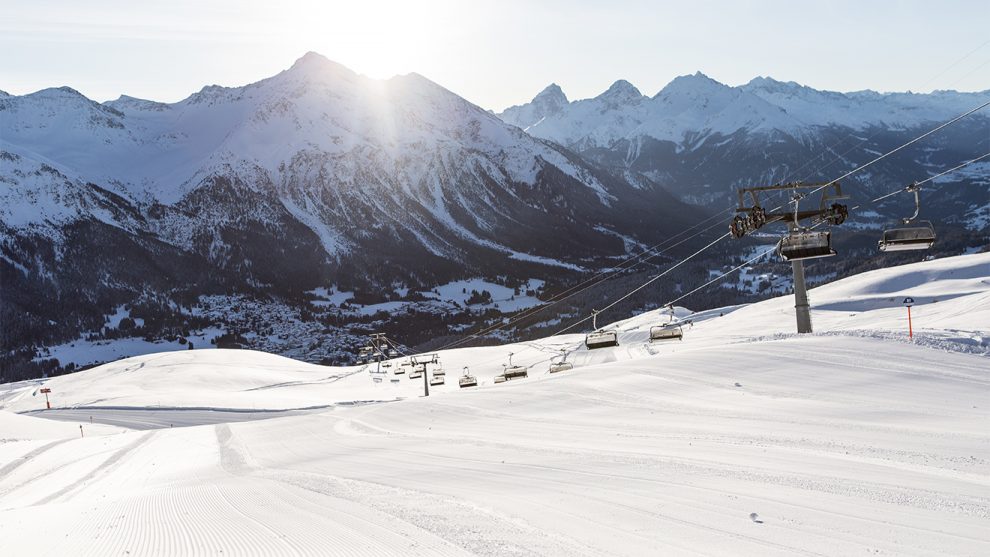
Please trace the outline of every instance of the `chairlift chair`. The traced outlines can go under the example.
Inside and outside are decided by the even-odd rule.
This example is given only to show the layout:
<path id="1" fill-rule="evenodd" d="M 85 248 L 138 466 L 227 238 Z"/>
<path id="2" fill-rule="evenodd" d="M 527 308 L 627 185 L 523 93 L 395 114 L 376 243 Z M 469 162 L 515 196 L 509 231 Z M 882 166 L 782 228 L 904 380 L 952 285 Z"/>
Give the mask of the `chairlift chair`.
<path id="1" fill-rule="evenodd" d="M 528 368 L 524 366 L 512 366 L 510 367 L 506 367 L 503 373 L 504 379 L 513 379 L 524 378 L 528 377 Z"/>
<path id="2" fill-rule="evenodd" d="M 477 386 L 478 382 L 476 377 L 470 374 L 468 368 L 464 366 L 464 371 L 463 375 L 459 378 L 458 383 L 460 388 L 472 387 Z"/>
<path id="3" fill-rule="evenodd" d="M 613 330 L 598 330 L 588 334 L 586 337 L 585 344 L 588 349 L 595 349 L 616 346 L 618 346 L 617 333 Z"/>
<path id="4" fill-rule="evenodd" d="M 509 352 L 508 365 L 503 364 L 504 371 L 502 375 L 506 380 L 511 379 L 524 378 L 528 377 L 528 367 L 517 365 L 512 365 L 512 357 L 514 353 Z"/>
<path id="5" fill-rule="evenodd" d="M 554 362 L 551 357 L 551 362 L 550 366 L 549 373 L 556 373 L 573 369 L 573 364 L 566 361 L 567 353 L 566 349 L 561 349 L 560 360 L 556 362 Z"/>
<path id="6" fill-rule="evenodd" d="M 661 325 L 651 327 L 650 332 L 650 340 L 653 341 L 679 340 L 683 340 L 683 328 L 679 325 L 672 326 L 670 325 Z"/>
<path id="7" fill-rule="evenodd" d="M 411 379 L 417 379 L 422 377 L 423 373 L 421 370 L 417 369 L 414 370 L 409 372 L 408 377 Z"/>
<path id="8" fill-rule="evenodd" d="M 914 193 L 915 199 L 915 213 L 910 217 L 902 219 L 902 226 L 884 230 L 881 238 L 877 244 L 880 251 L 888 252 L 929 249 L 934 243 L 936 236 L 934 228 L 929 221 L 919 221 L 920 226 L 907 227 L 917 218 L 920 212 L 920 186 L 914 183 L 906 187 L 904 191 Z"/>
<path id="9" fill-rule="evenodd" d="M 879 251 L 890 252 L 916 250 L 922 250 L 931 248 L 934 243 L 936 237 L 934 228 L 929 222 L 924 221 L 926 225 L 915 227 L 900 227 L 884 230 L 882 237 L 878 244 Z"/>
<path id="10" fill-rule="evenodd" d="M 494 383 L 502 383 L 506 381 L 506 377 L 503 375 L 498 375 L 494 377 Z"/>
<path id="11" fill-rule="evenodd" d="M 597 316 L 600 311 L 592 310 L 593 327 L 593 331 L 586 336 L 585 345 L 589 350 L 614 346 L 618 346 L 618 341 L 617 332 L 613 330 L 599 330 L 597 327 Z"/>
<path id="12" fill-rule="evenodd" d="M 778 253 L 786 262 L 833 256 L 837 253 L 831 246 L 831 235 L 829 231 L 817 231 L 795 230 L 782 238 L 778 247 Z"/>
<path id="13" fill-rule="evenodd" d="M 435 376 L 444 376 L 446 371 L 441 368 L 436 368 L 438 369 L 433 370 L 432 375 Z"/>
<path id="14" fill-rule="evenodd" d="M 432 386 L 445 385 L 445 375 L 433 375 L 429 381 L 429 385 Z"/>
<path id="15" fill-rule="evenodd" d="M 669 311 L 669 321 L 665 324 L 651 327 L 650 332 L 650 342 L 657 340 L 661 341 L 668 340 L 682 340 L 683 336 L 683 329 L 680 324 L 675 324 L 676 317 L 674 308 L 672 304 L 665 306 Z"/>
<path id="16" fill-rule="evenodd" d="M 556 373 L 573 369 L 573 364 L 570 362 L 559 362 L 550 364 L 549 373 Z"/>

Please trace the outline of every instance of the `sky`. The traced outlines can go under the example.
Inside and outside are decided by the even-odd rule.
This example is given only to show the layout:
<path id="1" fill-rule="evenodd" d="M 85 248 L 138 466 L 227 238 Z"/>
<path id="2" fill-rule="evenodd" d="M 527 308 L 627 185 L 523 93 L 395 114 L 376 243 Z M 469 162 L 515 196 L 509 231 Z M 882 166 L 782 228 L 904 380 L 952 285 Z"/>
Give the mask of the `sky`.
<path id="1" fill-rule="evenodd" d="M 700 71 L 725 84 L 738 85 L 760 75 L 829 90 L 930 91 L 934 89 L 990 90 L 990 5 L 985 0 L 901 1 L 725 1 L 453 0 L 419 1 L 368 0 L 332 1 L 304 0 L 171 0 L 167 2 L 132 0 L 0 0 L 0 90 L 20 95 L 48 87 L 67 85 L 100 102 L 126 95 L 173 103 L 208 85 L 240 86 L 274 75 L 311 50 L 370 77 L 384 78 L 416 71 L 484 108 L 498 110 L 528 101 L 552 81 L 559 84 L 571 100 L 596 96 L 617 79 L 626 79 L 651 96 L 675 77 Z"/>

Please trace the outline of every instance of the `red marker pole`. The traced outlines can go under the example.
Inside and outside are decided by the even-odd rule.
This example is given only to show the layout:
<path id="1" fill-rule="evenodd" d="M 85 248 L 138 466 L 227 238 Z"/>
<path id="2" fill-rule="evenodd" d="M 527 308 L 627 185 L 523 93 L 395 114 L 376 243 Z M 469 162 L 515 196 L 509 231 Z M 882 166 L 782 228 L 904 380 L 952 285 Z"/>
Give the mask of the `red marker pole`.
<path id="1" fill-rule="evenodd" d="M 910 297 L 906 297 L 902 303 L 907 307 L 908 314 L 909 334 L 909 339 L 913 340 L 913 329 L 911 315 L 911 306 L 915 303 L 914 299 Z"/>

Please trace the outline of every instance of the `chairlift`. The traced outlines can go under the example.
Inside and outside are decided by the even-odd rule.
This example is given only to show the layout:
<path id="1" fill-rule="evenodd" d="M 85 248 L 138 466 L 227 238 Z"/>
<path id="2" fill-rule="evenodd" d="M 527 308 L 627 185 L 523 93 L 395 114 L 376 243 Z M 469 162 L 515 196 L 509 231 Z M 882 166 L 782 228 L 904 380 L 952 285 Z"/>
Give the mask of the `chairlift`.
<path id="1" fill-rule="evenodd" d="M 477 378 L 469 373 L 469 370 L 466 366 L 463 368 L 464 374 L 459 378 L 458 383 L 460 388 L 474 387 L 478 385 Z"/>
<path id="2" fill-rule="evenodd" d="M 444 376 L 446 371 L 441 368 L 438 368 L 434 370 L 433 369 L 432 374 L 434 376 Z"/>
<path id="3" fill-rule="evenodd" d="M 592 310 L 593 327 L 593 331 L 586 336 L 585 345 L 589 350 L 614 346 L 618 346 L 617 332 L 613 330 L 599 330 L 597 327 L 597 316 L 600 311 Z"/>
<path id="4" fill-rule="evenodd" d="M 524 366 L 514 366 L 510 367 L 505 367 L 503 374 L 506 379 L 511 379 L 524 378 L 528 377 L 528 368 Z"/>
<path id="5" fill-rule="evenodd" d="M 683 336 L 683 328 L 679 323 L 675 323 L 676 316 L 673 304 L 669 304 L 665 306 L 669 311 L 668 322 L 664 324 L 651 327 L 650 332 L 650 341 L 682 340 Z"/>
<path id="6" fill-rule="evenodd" d="M 417 368 L 409 372 L 408 377 L 411 379 L 416 379 L 421 378 L 423 374 L 422 370 L 421 370 Z"/>
<path id="7" fill-rule="evenodd" d="M 836 251 L 831 247 L 831 235 L 829 231 L 792 230 L 787 236 L 782 238 L 778 247 L 778 254 L 787 262 L 816 258 L 828 257 L 836 255 Z"/>
<path id="8" fill-rule="evenodd" d="M 572 370 L 574 366 L 571 362 L 558 362 L 556 363 L 551 363 L 549 370 L 549 373 L 556 373 L 564 371 Z"/>
<path id="9" fill-rule="evenodd" d="M 683 339 L 683 331 L 680 325 L 661 325 L 651 327 L 650 332 L 650 341 L 681 340 Z"/>
<path id="10" fill-rule="evenodd" d="M 920 186 L 914 183 L 906 187 L 904 191 L 914 193 L 915 199 L 915 213 L 910 217 L 902 219 L 902 226 L 884 230 L 881 238 L 877 244 L 880 251 L 888 252 L 930 249 L 934 243 L 936 236 L 934 228 L 929 221 L 918 221 L 923 226 L 907 226 L 917 219 L 920 212 Z"/>
<path id="11" fill-rule="evenodd" d="M 436 386 L 445 384 L 445 375 L 433 375 L 429 381 L 429 386 Z"/>
<path id="12" fill-rule="evenodd" d="M 494 377 L 494 383 L 502 383 L 506 381 L 506 377 L 503 375 L 498 375 Z"/>
<path id="13" fill-rule="evenodd" d="M 600 331 L 594 331 L 586 336 L 585 344 L 588 349 L 595 349 L 616 346 L 618 346 L 617 333 L 612 330 L 604 330 Z"/>
<path id="14" fill-rule="evenodd" d="M 901 227 L 885 230 L 880 241 L 878 242 L 878 246 L 881 251 L 888 252 L 915 250 L 922 250 L 931 248 L 934 243 L 936 237 L 934 228 L 930 222 L 924 221 L 925 226 L 915 227 Z"/>
<path id="15" fill-rule="evenodd" d="M 528 377 L 528 367 L 518 365 L 512 366 L 512 359 L 513 353 L 509 352 L 509 361 L 508 365 L 503 364 L 504 369 L 502 375 L 506 380 L 511 379 L 524 378 Z"/>
<path id="16" fill-rule="evenodd" d="M 807 228 L 799 228 L 800 216 L 800 200 L 805 196 L 796 193 L 793 199 L 794 208 L 793 221 L 788 235 L 782 238 L 776 249 L 781 258 L 788 262 L 809 259 L 833 256 L 837 254 L 831 244 L 831 233 L 827 231 L 812 231 Z M 837 214 L 834 219 L 825 221 L 839 223 L 845 218 Z"/>
<path id="17" fill-rule="evenodd" d="M 551 358 L 551 362 L 549 372 L 551 374 L 569 370 L 573 369 L 573 364 L 566 361 L 567 351 L 561 348 L 561 359 L 557 362 L 553 362 Z"/>

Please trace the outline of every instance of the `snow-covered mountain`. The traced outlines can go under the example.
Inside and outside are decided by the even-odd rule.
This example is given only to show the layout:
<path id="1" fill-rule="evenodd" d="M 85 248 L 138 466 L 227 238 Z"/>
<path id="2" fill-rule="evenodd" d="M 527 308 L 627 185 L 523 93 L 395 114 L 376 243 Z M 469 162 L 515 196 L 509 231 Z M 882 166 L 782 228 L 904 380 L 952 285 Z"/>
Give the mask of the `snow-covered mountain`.
<path id="1" fill-rule="evenodd" d="M 455 256 L 462 241 L 511 254 L 490 232 L 510 225 L 531 227 L 523 209 L 546 203 L 533 193 L 548 185 L 547 173 L 559 174 L 563 195 L 573 204 L 586 203 L 607 211 L 619 197 L 612 190 L 622 186 L 556 146 L 536 141 L 416 73 L 383 81 L 366 78 L 311 52 L 277 76 L 240 88 L 207 87 L 183 101 L 171 105 L 124 97 L 101 105 L 68 88 L 49 89 L 21 97 L 6 97 L 0 107 L 0 135 L 5 153 L 46 163 L 70 179 L 100 185 L 141 205 L 175 205 L 219 176 L 247 184 L 254 194 L 272 195 L 283 209 L 312 230 L 332 259 L 360 249 L 360 235 L 351 233 L 356 226 L 372 223 L 415 235 L 429 252 L 442 257 Z M 176 244 L 187 246 L 190 240 L 164 221 L 155 230 Z M 19 209 L 19 220 L 41 223 L 52 207 L 38 203 L 36 212 Z"/>
<path id="2" fill-rule="evenodd" d="M 165 104 L 125 96 L 100 104 L 65 86 L 25 95 L 0 97 L 0 265 L 4 286 L 3 321 L 20 323 L 4 329 L 3 348 L 11 350 L 43 344 L 46 339 L 72 340 L 80 331 L 98 331 L 114 308 L 141 299 L 162 308 L 188 307 L 200 294 L 239 293 L 300 298 L 312 289 L 336 287 L 384 302 L 399 292 L 424 291 L 458 278 L 501 277 L 505 280 L 546 279 L 626 253 L 627 247 L 659 238 L 701 214 L 659 188 L 630 184 L 622 174 L 611 175 L 555 143 L 537 139 L 416 73 L 375 81 L 311 52 L 278 75 L 241 87 L 208 86 L 179 103 Z"/>
<path id="3" fill-rule="evenodd" d="M 621 79 L 596 98 L 568 101 L 556 85 L 540 93 L 531 103 L 506 109 L 499 116 L 534 136 L 555 141 L 580 153 L 587 159 L 615 170 L 642 173 L 688 202 L 731 205 L 733 189 L 742 185 L 797 180 L 830 179 L 960 114 L 990 100 L 990 90 L 971 94 L 940 90 L 930 94 L 822 91 L 761 76 L 740 87 L 730 87 L 699 73 L 676 78 L 651 98 Z M 990 109 L 976 114 L 872 168 L 869 175 L 855 177 L 861 192 L 869 194 L 922 178 L 990 150 Z M 943 206 L 941 217 L 951 217 L 961 205 L 986 206 L 972 190 Z"/>

